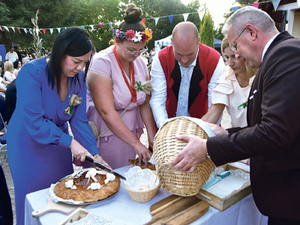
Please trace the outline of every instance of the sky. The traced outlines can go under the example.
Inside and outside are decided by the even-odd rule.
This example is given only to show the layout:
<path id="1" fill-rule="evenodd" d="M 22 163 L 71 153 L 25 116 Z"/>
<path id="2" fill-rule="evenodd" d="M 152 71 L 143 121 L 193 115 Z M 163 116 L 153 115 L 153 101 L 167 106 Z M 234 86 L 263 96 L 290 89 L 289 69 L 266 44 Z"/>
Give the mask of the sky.
<path id="1" fill-rule="evenodd" d="M 206 3 L 208 10 L 209 10 L 213 20 L 215 28 L 219 27 L 219 25 L 217 24 L 224 23 L 224 16 L 223 18 L 224 13 L 228 13 L 230 10 L 230 8 L 234 6 L 238 6 L 240 4 L 236 3 L 234 5 L 235 0 L 199 0 L 200 4 L 200 6 L 204 5 Z M 192 0 L 181 0 L 183 4 L 187 4 Z"/>

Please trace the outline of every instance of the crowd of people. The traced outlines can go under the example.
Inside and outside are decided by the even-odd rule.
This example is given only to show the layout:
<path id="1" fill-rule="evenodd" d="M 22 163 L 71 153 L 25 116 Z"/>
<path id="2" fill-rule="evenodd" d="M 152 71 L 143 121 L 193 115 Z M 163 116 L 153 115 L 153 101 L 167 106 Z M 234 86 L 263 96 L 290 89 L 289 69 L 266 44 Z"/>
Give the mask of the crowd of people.
<path id="1" fill-rule="evenodd" d="M 192 22 L 180 22 L 174 28 L 172 34 L 172 44 L 155 54 L 146 55 L 147 62 L 140 56 L 148 51 L 146 44 L 152 37 L 152 33 L 141 20 L 142 10 L 133 4 L 129 4 L 124 19 L 118 29 L 114 29 L 115 43 L 106 49 L 94 53 L 94 47 L 89 33 L 81 27 L 68 28 L 57 35 L 49 55 L 22 65 L 17 55 L 10 49 L 9 60 L 4 63 L 3 85 L 0 90 L 4 93 L 11 89 L 9 85 L 14 84 L 16 108 L 11 109 L 7 134 L 7 152 L 15 189 L 17 224 L 24 224 L 24 203 L 26 194 L 48 187 L 64 176 L 73 173 L 73 164 L 88 167 L 92 165 L 84 161 L 87 156 L 113 169 L 129 165 L 128 159 L 139 158 L 139 163 L 143 160 L 146 164 L 151 157 L 155 134 L 168 118 L 182 116 L 196 117 L 206 122 L 214 131 L 217 136 L 205 140 L 195 136 L 182 135 L 175 138 L 188 142 L 187 146 L 174 158 L 170 165 L 179 170 L 190 172 L 194 171 L 198 165 L 209 157 L 216 166 L 250 158 L 252 192 L 256 204 L 261 213 L 269 217 L 268 223 L 272 225 L 283 224 L 299 224 L 300 218 L 297 209 L 300 174 L 300 140 L 298 104 L 300 41 L 286 32 L 279 33 L 272 18 L 266 13 L 254 7 L 246 6 L 236 11 L 226 22 L 223 29 L 224 36 L 221 49 L 222 55 L 214 49 L 201 43 L 197 27 Z M 225 107 L 230 115 L 233 127 L 225 130 L 219 124 Z M 149 146 L 143 145 L 139 139 L 146 127 Z M 68 134 L 70 125 L 73 134 Z M 20 167 L 25 161 L 27 166 Z M 10 59 L 16 62 L 14 67 Z M 273 204 L 274 201 L 282 204 Z"/>
<path id="2" fill-rule="evenodd" d="M 22 66 L 30 60 L 27 56 L 23 57 L 16 46 L 15 47 L 11 47 L 9 51 L 6 54 L 5 59 L 4 61 L 0 61 L 0 101 L 2 102 L 0 111 L 2 112 L 1 115 L 4 121 L 8 123 L 10 117 L 11 117 L 12 113 L 10 105 L 15 106 L 16 101 L 11 97 L 16 95 L 15 88 L 15 81 Z M 15 90 L 12 93 L 11 90 Z"/>

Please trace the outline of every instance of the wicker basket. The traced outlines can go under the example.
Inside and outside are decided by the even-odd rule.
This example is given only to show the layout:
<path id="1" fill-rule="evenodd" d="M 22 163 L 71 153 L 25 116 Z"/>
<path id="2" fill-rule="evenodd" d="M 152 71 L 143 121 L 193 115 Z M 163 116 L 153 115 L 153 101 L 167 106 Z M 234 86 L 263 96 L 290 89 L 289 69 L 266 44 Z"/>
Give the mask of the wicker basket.
<path id="1" fill-rule="evenodd" d="M 134 190 L 130 188 L 124 183 L 125 188 L 133 201 L 138 202 L 147 202 L 151 200 L 156 194 L 161 186 L 160 183 L 155 187 L 151 189 L 147 190 Z M 156 180 L 157 178 L 158 180 L 157 173 L 153 171 L 153 172 L 156 176 Z"/>
<path id="2" fill-rule="evenodd" d="M 187 173 L 183 171 L 180 171 L 174 168 L 169 165 L 170 163 L 181 150 L 185 147 L 187 143 L 176 139 L 175 136 L 181 134 L 196 135 L 202 138 L 207 139 L 208 137 L 207 133 L 196 123 L 186 117 L 178 117 L 165 123 L 160 130 L 155 139 L 153 153 L 155 161 L 156 167 L 162 187 L 167 191 L 173 194 L 181 196 L 191 196 L 197 194 L 205 183 L 209 177 L 212 171 L 214 166 L 213 162 L 209 159 L 198 165 L 197 169 L 191 173 Z"/>
<path id="3" fill-rule="evenodd" d="M 125 186 L 125 188 L 133 201 L 138 202 L 147 202 L 149 201 L 155 196 L 159 189 L 161 185 L 159 185 L 152 189 L 144 191 L 138 191 L 130 189 L 127 185 L 123 185 Z"/>

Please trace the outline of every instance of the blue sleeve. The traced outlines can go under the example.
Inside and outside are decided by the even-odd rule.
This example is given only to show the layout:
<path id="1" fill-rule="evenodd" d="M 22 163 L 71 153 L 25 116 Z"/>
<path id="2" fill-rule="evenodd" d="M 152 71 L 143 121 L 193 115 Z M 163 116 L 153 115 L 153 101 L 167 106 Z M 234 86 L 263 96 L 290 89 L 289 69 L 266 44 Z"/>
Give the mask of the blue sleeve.
<path id="1" fill-rule="evenodd" d="M 81 88 L 79 91 L 77 95 L 82 98 L 81 103 L 75 107 L 75 110 L 71 120 L 70 119 L 70 124 L 75 140 L 76 140 L 88 150 L 92 155 L 97 154 L 99 154 L 99 151 L 96 145 L 96 141 L 95 136 L 94 136 L 88 123 L 88 120 L 86 116 L 86 96 L 87 88 L 85 84 L 85 82 L 82 76 L 81 77 Z"/>
<path id="2" fill-rule="evenodd" d="M 25 126 L 30 136 L 37 142 L 44 145 L 51 144 L 62 145 L 60 146 L 69 147 L 73 137 L 65 133 L 54 123 L 50 120 L 45 118 L 45 114 L 43 106 L 42 88 L 45 84 L 43 81 L 43 77 L 45 77 L 45 68 L 46 64 L 41 66 L 42 62 L 41 60 L 35 60 L 31 63 L 25 64 L 19 73 L 16 81 L 17 93 L 17 106 L 15 107 L 20 107 L 19 111 L 22 110 L 21 116 L 23 120 Z M 46 104 L 56 104 L 50 102 Z M 48 94 L 50 95 L 53 93 L 49 92 Z"/>

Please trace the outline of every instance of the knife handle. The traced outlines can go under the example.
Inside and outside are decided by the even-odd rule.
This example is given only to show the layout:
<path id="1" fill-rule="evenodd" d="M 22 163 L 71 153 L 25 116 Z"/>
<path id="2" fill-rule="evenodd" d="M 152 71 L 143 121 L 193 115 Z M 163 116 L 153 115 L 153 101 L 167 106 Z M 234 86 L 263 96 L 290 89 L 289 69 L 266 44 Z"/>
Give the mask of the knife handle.
<path id="1" fill-rule="evenodd" d="M 94 163 L 94 160 L 91 158 L 87 156 L 86 155 L 85 160 L 86 160 L 92 163 Z"/>
<path id="2" fill-rule="evenodd" d="M 231 172 L 229 171 L 226 171 L 222 172 L 218 175 L 216 175 L 222 178 L 224 178 L 231 174 Z"/>

